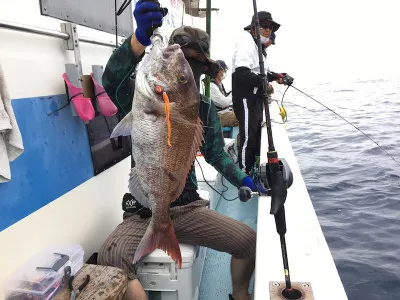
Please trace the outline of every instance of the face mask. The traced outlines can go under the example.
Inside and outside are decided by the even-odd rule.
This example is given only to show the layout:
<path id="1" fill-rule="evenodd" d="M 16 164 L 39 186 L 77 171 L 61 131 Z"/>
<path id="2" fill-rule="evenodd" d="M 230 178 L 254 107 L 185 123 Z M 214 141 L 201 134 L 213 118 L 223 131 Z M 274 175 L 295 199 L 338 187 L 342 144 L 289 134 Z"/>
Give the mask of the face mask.
<path id="1" fill-rule="evenodd" d="M 199 81 L 202 74 L 204 74 L 205 70 L 205 67 L 203 63 L 193 58 L 190 57 L 186 58 L 192 70 L 195 81 L 198 87 L 199 85 Z"/>
<path id="2" fill-rule="evenodd" d="M 220 69 L 219 65 L 215 64 L 208 64 L 207 71 L 206 69 L 205 74 L 211 76 L 209 77 L 213 78 L 217 76 L 219 71 L 220 71 Z"/>
<path id="3" fill-rule="evenodd" d="M 205 67 L 203 63 L 193 58 L 189 57 L 190 58 L 186 58 L 192 70 L 193 74 L 195 78 L 199 78 L 203 73 L 204 75 Z"/>
<path id="4" fill-rule="evenodd" d="M 221 80 L 224 80 L 226 78 L 226 74 L 225 72 L 222 76 Z"/>
<path id="5" fill-rule="evenodd" d="M 270 39 L 260 35 L 260 39 L 261 43 L 265 45 L 269 40 Z"/>

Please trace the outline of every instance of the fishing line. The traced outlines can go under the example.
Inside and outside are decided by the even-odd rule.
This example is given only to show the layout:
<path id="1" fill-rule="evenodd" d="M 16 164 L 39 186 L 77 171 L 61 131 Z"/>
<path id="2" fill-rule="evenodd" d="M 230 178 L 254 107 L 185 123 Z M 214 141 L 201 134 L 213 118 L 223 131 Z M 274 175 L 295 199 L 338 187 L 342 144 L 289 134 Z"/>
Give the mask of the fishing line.
<path id="1" fill-rule="evenodd" d="M 304 121 L 304 117 L 300 115 L 302 114 L 296 109 L 296 106 L 311 112 L 323 118 L 323 116 L 315 111 L 307 107 L 303 106 L 300 105 L 291 101 L 286 100 L 286 102 L 291 104 L 294 105 L 293 107 L 299 114 L 302 118 Z M 277 87 L 275 85 L 274 88 L 276 88 L 281 95 L 283 95 L 282 91 Z M 275 100 L 278 104 L 279 106 L 279 101 L 277 100 Z M 289 98 L 287 97 L 286 97 L 287 99 Z"/>
<path id="2" fill-rule="evenodd" d="M 280 104 L 278 100 L 272 100 L 275 101 L 280 109 L 282 108 L 285 114 L 285 119 L 281 122 L 275 121 L 271 119 L 271 122 L 274 123 L 283 125 L 287 123 L 287 111 L 285 107 L 283 106 L 283 102 L 287 89 L 288 91 L 289 86 L 288 86 L 283 94 L 282 93 L 278 88 L 278 90 L 283 96 L 280 102 Z M 267 122 L 263 122 L 261 126 L 263 127 L 266 123 Z"/>
<path id="3" fill-rule="evenodd" d="M 114 1 L 115 14 L 114 19 L 115 17 L 115 47 L 118 48 L 118 23 L 117 6 L 117 0 Z"/>
<path id="4" fill-rule="evenodd" d="M 184 17 L 186 9 L 186 5 L 184 1 L 182 1 L 183 5 L 182 15 L 181 26 L 185 25 L 184 24 Z"/>
<path id="5" fill-rule="evenodd" d="M 226 186 L 225 185 L 223 181 L 224 181 L 224 177 L 222 176 L 221 182 L 222 186 L 226 188 L 226 190 L 222 191 L 222 193 L 226 192 L 230 189 Z"/>
<path id="6" fill-rule="evenodd" d="M 208 120 L 211 107 L 211 100 L 206 97 L 202 97 L 201 93 L 200 96 L 200 100 L 205 103 L 208 104 L 207 116 L 206 121 L 208 124 Z M 207 139 L 205 140 L 206 142 L 205 146 L 206 152 L 208 148 L 207 145 Z M 205 101 L 206 98 L 209 101 Z M 204 126 L 203 124 L 203 127 L 207 127 L 209 126 Z M 213 127 L 208 127 L 211 128 L 215 128 Z"/>
<path id="7" fill-rule="evenodd" d="M 239 198 L 237 197 L 232 199 L 228 199 L 222 194 L 208 183 L 208 181 L 207 181 L 202 168 L 196 156 L 196 160 L 199 166 L 203 176 L 203 178 L 207 185 L 218 194 L 225 200 L 228 201 L 233 201 Z M 226 188 L 228 188 L 225 185 L 223 186 Z M 223 193 L 227 191 L 228 190 L 221 192 Z"/>
<path id="8" fill-rule="evenodd" d="M 214 129 L 216 127 L 212 126 L 202 125 L 203 129 L 204 128 Z"/>
<path id="9" fill-rule="evenodd" d="M 337 113 L 322 103 L 304 92 L 292 85 L 290 86 L 303 94 L 313 100 L 327 109 L 339 117 L 347 123 L 353 127 L 357 130 L 374 143 L 382 150 L 399 165 L 400 165 L 400 162 L 395 159 L 387 150 L 382 147 L 373 139 L 359 128 Z"/>
<path id="10" fill-rule="evenodd" d="M 283 105 L 284 98 L 286 93 L 290 86 L 287 86 L 287 87 L 284 92 L 283 95 L 281 102 L 281 105 L 285 111 L 286 113 L 286 110 Z M 283 122 L 287 122 L 287 114 L 286 116 L 286 120 Z"/>
<path id="11" fill-rule="evenodd" d="M 221 198 L 221 196 L 219 197 L 214 209 L 216 211 L 218 211 L 219 206 Z M 229 188 L 225 186 L 223 182 L 224 178 L 223 176 L 221 180 L 222 185 L 227 189 L 221 193 L 223 193 L 227 191 L 228 189 Z"/>
<path id="12" fill-rule="evenodd" d="M 287 111 L 283 104 L 284 98 L 287 91 L 290 86 L 287 86 L 287 87 L 284 92 L 282 98 L 279 109 L 284 111 L 285 117 L 283 121 L 283 122 L 272 121 L 275 123 L 283 124 L 287 123 L 288 118 L 287 115 Z"/>
<path id="13" fill-rule="evenodd" d="M 116 13 L 118 16 L 122 14 L 129 5 L 131 4 L 132 0 L 125 0 L 121 5 L 119 9 Z"/>
<path id="14" fill-rule="evenodd" d="M 70 105 L 70 102 L 69 101 L 61 107 L 55 110 L 50 112 L 51 113 L 47 113 L 47 116 L 50 116 L 59 111 L 65 108 Z"/>
<path id="15" fill-rule="evenodd" d="M 123 107 L 119 101 L 118 96 L 118 92 L 120 88 L 130 74 L 132 74 L 133 69 L 137 66 L 132 66 L 130 70 L 127 73 L 123 80 L 121 81 L 116 90 L 116 100 L 120 106 L 126 116 L 127 114 Z"/>
<path id="16" fill-rule="evenodd" d="M 321 117 L 321 118 L 325 117 L 315 111 L 307 107 L 299 105 L 299 104 L 289 101 L 285 101 L 290 104 L 293 105 L 293 109 L 294 107 L 299 114 L 301 113 L 295 108 L 298 107 L 299 107 L 303 109 L 313 113 Z M 304 118 L 303 119 L 304 121 Z"/>
<path id="17" fill-rule="evenodd" d="M 131 4 L 132 0 L 124 0 L 119 9 L 117 11 L 117 0 L 114 1 L 115 15 L 115 38 L 116 48 L 118 48 L 118 16 L 119 16 L 125 11 L 127 7 Z"/>

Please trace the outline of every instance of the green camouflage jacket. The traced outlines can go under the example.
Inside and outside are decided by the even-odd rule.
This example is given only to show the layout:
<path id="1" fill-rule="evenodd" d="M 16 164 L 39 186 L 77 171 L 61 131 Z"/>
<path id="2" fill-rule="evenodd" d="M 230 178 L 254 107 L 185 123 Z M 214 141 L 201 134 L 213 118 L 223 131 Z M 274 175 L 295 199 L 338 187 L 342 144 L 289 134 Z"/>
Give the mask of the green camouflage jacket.
<path id="1" fill-rule="evenodd" d="M 232 160 L 224 150 L 225 144 L 218 115 L 213 101 L 202 95 L 199 110 L 199 115 L 204 127 L 204 142 L 200 148 L 200 150 L 206 161 L 210 164 L 230 182 L 236 187 L 240 187 L 243 179 L 247 176 Z M 106 66 L 102 79 L 103 85 L 108 95 L 114 103 L 123 114 L 127 114 L 131 111 L 135 83 L 131 76 L 137 65 L 143 57 L 138 58 L 133 54 L 130 43 L 131 39 L 130 36 L 111 56 Z M 197 190 L 197 182 L 194 166 L 192 168 L 185 187 L 186 190 Z"/>

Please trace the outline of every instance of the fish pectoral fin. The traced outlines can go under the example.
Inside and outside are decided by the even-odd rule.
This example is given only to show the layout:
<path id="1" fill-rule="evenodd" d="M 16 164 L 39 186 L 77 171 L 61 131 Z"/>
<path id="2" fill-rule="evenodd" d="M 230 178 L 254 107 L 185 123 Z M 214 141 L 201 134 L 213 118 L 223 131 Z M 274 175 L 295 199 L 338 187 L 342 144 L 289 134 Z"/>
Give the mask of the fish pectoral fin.
<path id="1" fill-rule="evenodd" d="M 179 245 L 174 229 L 172 221 L 169 218 L 169 222 L 161 223 L 157 225 L 154 224 L 153 219 L 150 223 L 142 239 L 139 244 L 134 256 L 133 264 L 137 262 L 144 257 L 153 252 L 157 248 L 162 250 L 168 254 L 176 263 L 181 269 L 182 265 L 182 258 L 180 249 Z"/>
<path id="2" fill-rule="evenodd" d="M 197 121 L 194 125 L 194 137 L 192 147 L 189 154 L 186 162 L 186 166 L 185 166 L 188 173 L 189 175 L 189 172 L 196 157 L 197 153 L 199 150 L 204 140 L 204 135 L 203 126 L 201 121 L 199 117 L 198 116 Z"/>
<path id="3" fill-rule="evenodd" d="M 146 196 L 142 187 L 141 184 L 140 178 L 135 168 L 132 168 L 130 173 L 130 177 L 128 187 L 130 192 L 139 203 L 145 207 L 149 207 L 148 201 L 148 197 Z"/>
<path id="4" fill-rule="evenodd" d="M 114 129 L 110 137 L 110 138 L 114 138 L 120 136 L 127 136 L 131 135 L 132 125 L 132 113 L 130 112 L 120 121 Z"/>
<path id="5" fill-rule="evenodd" d="M 147 103 L 146 102 L 146 107 L 144 108 L 144 112 L 147 114 L 152 114 L 158 116 L 166 116 L 165 103 L 161 101 L 151 101 Z"/>

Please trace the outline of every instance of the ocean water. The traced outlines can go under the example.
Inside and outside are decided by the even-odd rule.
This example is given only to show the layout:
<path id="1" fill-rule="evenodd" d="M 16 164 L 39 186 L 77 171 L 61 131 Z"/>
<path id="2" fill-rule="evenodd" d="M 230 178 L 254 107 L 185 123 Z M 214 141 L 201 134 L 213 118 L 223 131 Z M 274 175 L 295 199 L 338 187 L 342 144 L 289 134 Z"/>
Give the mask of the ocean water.
<path id="1" fill-rule="evenodd" d="M 350 300 L 400 300 L 400 165 L 394 161 L 372 141 L 328 110 L 293 89 L 289 89 L 286 94 L 284 104 L 288 112 L 287 131 L 318 217 L 347 294 Z M 383 0 L 379 2 L 357 0 L 349 1 L 342 0 L 332 1 L 305 0 L 297 1 L 257 0 L 258 9 L 272 12 L 273 19 L 282 25 L 276 35 L 276 45 L 269 47 L 267 61 L 269 69 L 276 72 L 287 72 L 295 78 L 294 84 L 344 117 L 371 137 L 400 163 L 400 60 L 397 55 L 400 51 L 400 19 L 398 15 L 398 0 Z M 214 0 L 212 6 L 221 9 L 212 15 L 211 56 L 216 59 L 224 59 L 231 67 L 233 48 L 236 37 L 250 21 L 254 11 L 251 1 L 236 1 Z M 280 99 L 285 88 L 277 84 L 275 98 Z M 224 83 L 229 91 L 231 82 L 229 76 Z"/>
<path id="2" fill-rule="evenodd" d="M 318 217 L 349 299 L 354 300 L 378 299 L 383 300 L 400 299 L 400 164 L 396 162 L 374 143 L 354 128 L 325 108 L 293 89 L 289 89 L 283 102 L 288 112 L 287 131 Z M 350 81 L 345 83 L 324 83 L 309 87 L 298 87 L 348 120 L 368 135 L 400 163 L 400 81 L 380 80 L 371 79 Z M 277 87 L 275 95 L 278 100 L 282 98 L 283 87 Z"/>

